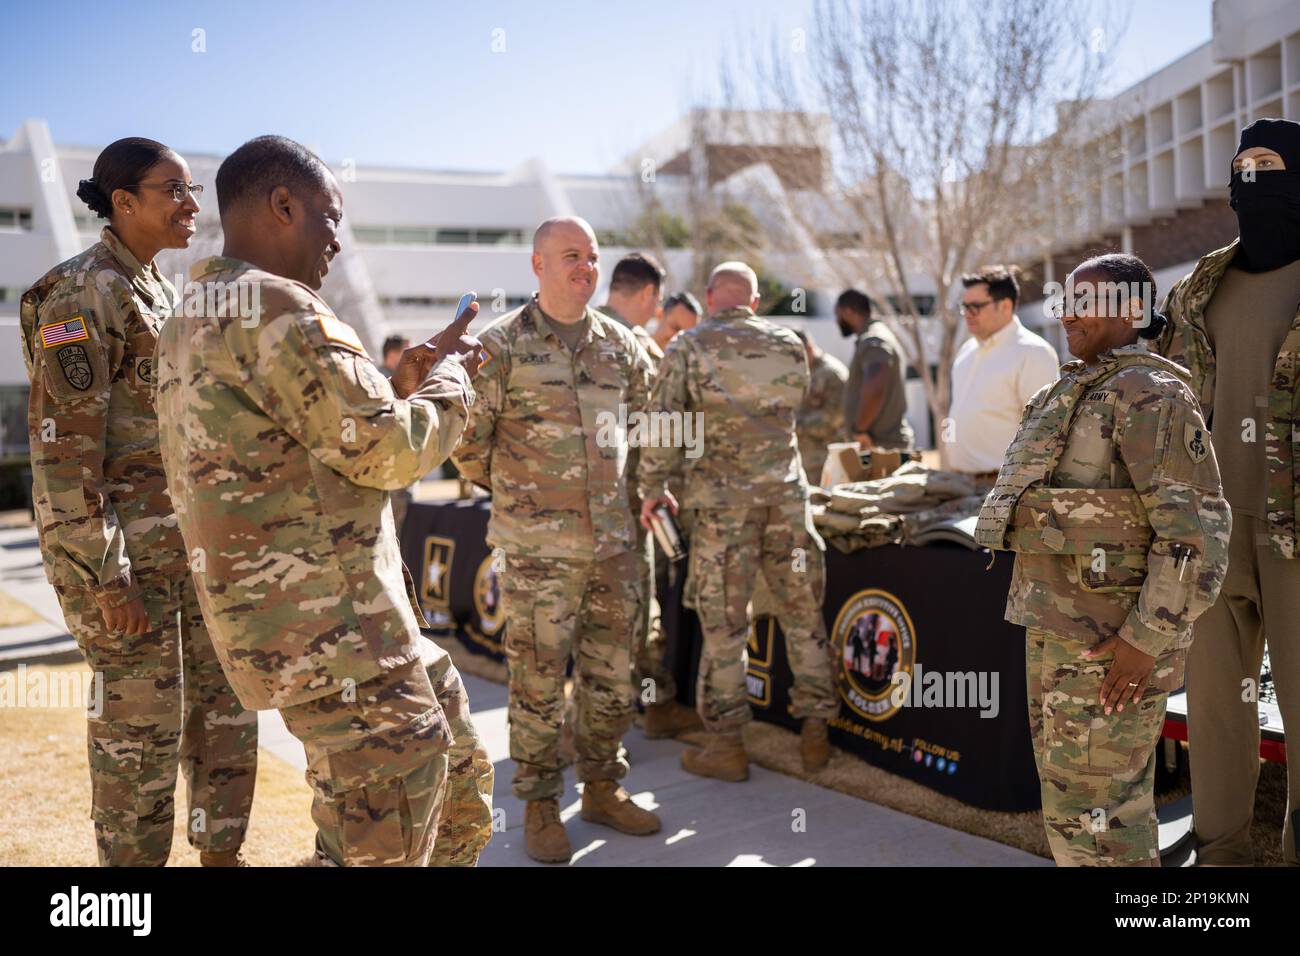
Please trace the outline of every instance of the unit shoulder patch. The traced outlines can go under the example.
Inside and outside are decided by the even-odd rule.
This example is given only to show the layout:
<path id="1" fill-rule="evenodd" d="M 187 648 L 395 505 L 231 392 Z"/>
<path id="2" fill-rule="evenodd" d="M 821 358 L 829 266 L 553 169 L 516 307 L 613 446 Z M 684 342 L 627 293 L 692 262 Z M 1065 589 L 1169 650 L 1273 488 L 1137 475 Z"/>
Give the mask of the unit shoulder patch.
<path id="1" fill-rule="evenodd" d="M 1184 445 L 1193 462 L 1198 464 L 1205 459 L 1209 451 L 1209 442 L 1204 429 L 1188 421 L 1184 426 Z"/>
<path id="2" fill-rule="evenodd" d="M 84 346 L 78 344 L 66 345 L 59 349 L 56 355 L 65 378 L 72 386 L 80 391 L 87 391 L 93 383 L 94 379 L 92 364 Z"/>

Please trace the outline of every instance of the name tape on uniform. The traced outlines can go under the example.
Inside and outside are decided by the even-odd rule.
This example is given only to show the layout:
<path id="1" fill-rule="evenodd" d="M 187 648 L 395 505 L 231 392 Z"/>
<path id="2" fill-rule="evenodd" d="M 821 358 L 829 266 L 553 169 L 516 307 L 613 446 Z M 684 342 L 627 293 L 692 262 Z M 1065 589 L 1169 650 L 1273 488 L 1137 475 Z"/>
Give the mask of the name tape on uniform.
<path id="1" fill-rule="evenodd" d="M 88 339 L 89 337 L 84 317 L 80 315 L 76 315 L 71 318 L 63 321 L 41 326 L 39 331 L 43 347 L 48 348 Z"/>

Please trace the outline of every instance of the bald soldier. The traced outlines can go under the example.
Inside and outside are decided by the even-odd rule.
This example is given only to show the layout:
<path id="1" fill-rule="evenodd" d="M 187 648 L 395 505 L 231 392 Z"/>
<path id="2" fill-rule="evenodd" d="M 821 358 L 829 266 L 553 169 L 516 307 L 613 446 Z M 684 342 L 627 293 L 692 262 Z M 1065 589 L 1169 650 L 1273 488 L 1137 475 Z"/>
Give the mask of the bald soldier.
<path id="1" fill-rule="evenodd" d="M 258 137 L 224 160 L 215 178 L 225 243 L 222 255 L 195 263 L 191 276 L 204 292 L 201 303 L 165 324 L 157 350 L 162 454 L 205 618 L 230 683 L 246 708 L 277 709 L 306 750 L 318 862 L 329 865 L 425 865 L 435 850 L 454 734 L 474 748 L 458 677 L 421 638 L 413 587 L 400 558 L 388 496 L 443 461 L 460 436 L 474 395 L 469 381 L 478 365 L 478 342 L 464 334 L 462 321 L 404 355 L 389 384 L 366 353 L 355 330 L 334 314 L 317 293 L 339 245 L 342 196 L 330 170 L 312 152 L 284 137 Z M 472 862 L 477 851 L 459 824 L 447 833 L 461 848 L 444 850 L 442 862 Z M 475 813 L 490 812 L 474 786 Z M 485 842 L 491 822 L 483 820 L 477 831 Z M 438 692 L 458 697 L 440 704 Z"/>
<path id="2" fill-rule="evenodd" d="M 481 334 L 486 357 L 473 383 L 479 399 L 454 460 L 465 477 L 493 493 L 488 543 L 504 555 L 503 601 L 507 624 L 504 644 L 509 674 L 510 755 L 517 763 L 513 792 L 526 803 L 525 834 L 528 855 L 542 862 L 567 862 L 572 850 L 559 815 L 563 763 L 560 752 L 566 668 L 573 661 L 578 779 L 583 783 L 581 817 L 629 834 L 645 835 L 659 830 L 658 817 L 636 806 L 618 782 L 628 770 L 619 745 L 632 719 L 631 640 L 645 585 L 636 550 L 638 541 L 629 489 L 630 456 L 626 438 L 611 423 L 645 407 L 651 375 L 650 359 L 629 330 L 588 306 L 598 281 L 598 244 L 591 227 L 581 218 L 552 218 L 535 233 L 531 263 L 540 288 L 529 303 L 491 323 Z"/>
<path id="3" fill-rule="evenodd" d="M 691 460 L 680 447 L 644 447 L 638 475 L 644 525 L 658 504 L 679 510 L 669 482 L 683 479 L 681 522 L 691 541 L 685 599 L 699 614 L 704 639 L 696 692 L 697 707 L 708 732 L 705 748 L 684 752 L 681 766 L 691 773 L 732 781 L 748 779 L 748 761 L 740 731 L 751 718 L 745 675 L 745 654 L 751 601 L 760 570 L 774 598 L 794 678 L 791 699 L 792 715 L 803 719 L 801 754 L 805 770 L 820 770 L 830 757 L 826 723 L 838 710 L 825 626 L 819 626 L 824 578 L 823 544 L 811 525 L 808 484 L 803 473 L 795 431 L 796 415 L 810 381 L 804 346 L 795 334 L 755 315 L 759 299 L 756 273 L 743 262 L 725 262 L 713 270 L 707 291 L 708 319 L 674 338 L 661 364 L 647 411 L 652 415 L 702 415 L 703 454 Z"/>
<path id="4" fill-rule="evenodd" d="M 638 612 L 633 639 L 633 677 L 644 707 L 643 733 L 651 739 L 674 737 L 681 733 L 700 729 L 701 725 L 694 711 L 678 703 L 675 679 L 664 664 L 665 638 L 656 591 L 656 572 L 654 542 L 638 521 L 637 551 L 646 585 L 642 610 Z M 646 329 L 647 323 L 659 313 L 662 282 L 666 272 L 650 254 L 633 251 L 618 261 L 612 273 L 607 303 L 600 310 L 632 331 L 649 355 L 654 375 L 664 354 Z M 662 564 L 666 559 L 661 555 L 658 560 Z"/>

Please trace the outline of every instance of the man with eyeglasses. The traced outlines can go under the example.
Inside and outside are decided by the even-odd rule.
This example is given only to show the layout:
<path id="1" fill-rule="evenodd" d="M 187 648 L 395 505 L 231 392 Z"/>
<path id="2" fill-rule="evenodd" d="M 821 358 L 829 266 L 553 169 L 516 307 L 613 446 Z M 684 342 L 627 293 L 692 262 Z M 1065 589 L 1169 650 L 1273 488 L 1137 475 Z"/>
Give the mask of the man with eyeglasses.
<path id="1" fill-rule="evenodd" d="M 1015 312 L 1020 287 L 1014 270 L 1001 265 L 992 265 L 962 276 L 963 290 L 960 305 L 970 337 L 959 349 L 952 365 L 950 412 L 938 429 L 938 443 L 945 469 L 996 478 L 1007 448 L 1015 434 L 1026 402 L 1043 386 L 1058 378 L 1059 362 L 1057 352 L 1046 340 L 1023 326 Z"/>

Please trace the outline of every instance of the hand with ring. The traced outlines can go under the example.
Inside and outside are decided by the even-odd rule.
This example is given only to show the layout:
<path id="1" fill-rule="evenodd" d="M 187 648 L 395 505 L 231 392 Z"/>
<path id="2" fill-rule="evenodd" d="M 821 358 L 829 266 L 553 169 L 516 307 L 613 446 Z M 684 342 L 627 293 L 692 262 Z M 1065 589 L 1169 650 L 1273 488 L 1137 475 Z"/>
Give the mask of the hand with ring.
<path id="1" fill-rule="evenodd" d="M 1114 659 L 1109 666 L 1100 691 L 1100 702 L 1104 707 L 1104 713 L 1109 716 L 1113 710 L 1124 711 L 1125 701 L 1131 701 L 1136 705 L 1145 689 L 1154 668 L 1156 658 L 1143 652 L 1115 635 L 1084 652 L 1084 657 L 1093 661 L 1113 652 Z"/>

